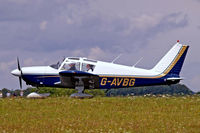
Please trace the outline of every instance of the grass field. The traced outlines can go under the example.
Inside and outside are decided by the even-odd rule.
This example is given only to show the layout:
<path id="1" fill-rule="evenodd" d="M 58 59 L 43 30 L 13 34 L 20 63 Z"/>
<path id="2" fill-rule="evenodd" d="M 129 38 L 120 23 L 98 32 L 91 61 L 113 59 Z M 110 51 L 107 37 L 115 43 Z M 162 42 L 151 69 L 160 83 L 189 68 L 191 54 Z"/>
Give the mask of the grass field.
<path id="1" fill-rule="evenodd" d="M 177 132 L 182 133 L 186 132 L 190 133 L 195 132 L 200 132 L 200 97 L 196 96 L 184 96 L 182 97 L 114 97 L 110 98 L 106 97 L 98 97 L 91 99 L 73 99 L 65 97 L 56 98 L 38 99 L 10 98 L 0 99 L 0 132 L 17 132 L 21 133 L 25 132 L 29 133 L 34 132 L 50 133 L 92 132 L 138 132 L 136 133 L 147 132 L 153 133 L 158 132 Z"/>

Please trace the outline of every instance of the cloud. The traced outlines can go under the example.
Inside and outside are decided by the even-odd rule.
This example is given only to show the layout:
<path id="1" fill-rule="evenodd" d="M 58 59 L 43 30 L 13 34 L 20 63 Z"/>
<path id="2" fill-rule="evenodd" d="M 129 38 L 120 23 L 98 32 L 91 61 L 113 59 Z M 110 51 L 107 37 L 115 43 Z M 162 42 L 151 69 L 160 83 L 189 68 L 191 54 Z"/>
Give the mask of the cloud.
<path id="1" fill-rule="evenodd" d="M 46 29 L 47 21 L 42 21 L 40 24 L 40 28 L 41 30 L 45 30 Z"/>
<path id="2" fill-rule="evenodd" d="M 160 24 L 158 24 L 150 31 L 159 32 L 163 32 L 167 30 L 174 30 L 178 28 L 182 28 L 188 25 L 189 22 L 188 21 L 187 15 L 180 13 L 173 13 L 168 15 L 164 17 L 163 17 L 159 23 Z"/>
<path id="3" fill-rule="evenodd" d="M 105 57 L 106 55 L 104 51 L 100 48 L 98 46 L 91 48 L 89 51 L 88 58 L 96 59 L 100 59 L 101 57 Z"/>
<path id="4" fill-rule="evenodd" d="M 188 21 L 186 15 L 182 13 L 162 14 L 143 14 L 138 16 L 134 15 L 133 16 L 113 15 L 105 15 L 104 13 L 94 9 L 90 7 L 89 1 L 84 2 L 76 1 L 59 1 L 49 2 L 48 4 L 43 0 L 37 0 L 34 2 L 28 2 L 23 0 L 19 2 L 14 1 L 2 2 L 6 4 L 9 4 L 13 7 L 11 11 L 6 8 L 3 8 L 4 12 L 6 12 L 2 14 L 2 19 L 9 21 L 3 24 L 0 23 L 0 27 L 5 27 L 9 35 L 10 32 L 15 33 L 8 36 L 11 38 L 9 38 L 3 33 L 5 37 L 5 43 L 3 49 L 10 49 L 12 45 L 8 45 L 14 42 L 18 43 L 19 47 L 15 47 L 15 50 L 19 48 L 28 51 L 42 52 L 46 52 L 58 50 L 63 49 L 71 49 L 75 50 L 83 46 L 92 47 L 97 44 L 101 48 L 106 49 L 110 49 L 110 51 L 122 52 L 128 51 L 131 49 L 136 49 L 140 45 L 146 45 L 149 38 L 156 36 L 159 32 L 163 32 L 176 29 L 182 27 L 186 26 Z M 17 18 L 17 22 L 13 21 L 13 18 Z"/>
<path id="5" fill-rule="evenodd" d="M 160 17 L 156 17 L 148 16 L 136 18 L 135 19 L 131 18 L 114 18 L 105 21 L 103 17 L 99 16 L 88 16 L 88 14 L 84 14 L 86 15 L 82 21 L 79 15 L 75 16 L 79 20 L 67 19 L 67 22 L 59 19 L 52 22 L 48 22 L 48 27 L 44 27 L 49 29 L 42 33 L 39 33 L 36 38 L 37 38 L 36 43 L 42 45 L 39 47 L 34 47 L 34 43 L 25 50 L 38 50 L 43 52 L 62 49 L 76 49 L 84 46 L 91 47 L 95 44 L 104 49 L 110 49 L 110 51 L 125 51 L 131 48 L 137 48 L 131 44 L 142 45 L 146 45 L 149 38 L 155 37 L 158 33 L 168 31 L 187 26 L 188 22 L 187 17 L 183 17 L 182 18 L 183 14 L 170 14 L 166 16 Z M 181 18 L 179 20 L 176 18 Z"/>
<path id="6" fill-rule="evenodd" d="M 9 66 L 15 64 L 12 62 L 1 62 L 0 65 L 0 71 L 3 71 L 1 72 L 8 70 Z"/>

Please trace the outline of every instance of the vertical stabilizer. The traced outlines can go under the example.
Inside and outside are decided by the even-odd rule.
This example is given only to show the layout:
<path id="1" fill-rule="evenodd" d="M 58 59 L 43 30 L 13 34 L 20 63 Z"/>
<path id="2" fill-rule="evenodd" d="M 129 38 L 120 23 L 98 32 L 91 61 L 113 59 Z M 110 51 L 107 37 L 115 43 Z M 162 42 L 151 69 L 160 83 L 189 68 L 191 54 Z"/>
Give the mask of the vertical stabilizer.
<path id="1" fill-rule="evenodd" d="M 163 76 L 167 75 L 169 77 L 179 77 L 180 72 L 186 55 L 187 51 L 189 47 L 188 45 L 183 45 L 178 42 L 168 51 L 168 52 L 156 65 L 152 70 L 163 74 Z"/>

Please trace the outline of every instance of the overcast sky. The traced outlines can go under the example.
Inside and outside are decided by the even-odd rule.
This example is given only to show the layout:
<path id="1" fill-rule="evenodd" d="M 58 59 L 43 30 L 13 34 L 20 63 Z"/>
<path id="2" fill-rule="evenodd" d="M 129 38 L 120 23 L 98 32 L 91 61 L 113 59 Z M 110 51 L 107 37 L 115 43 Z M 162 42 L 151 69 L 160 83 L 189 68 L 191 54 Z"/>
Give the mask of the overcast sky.
<path id="1" fill-rule="evenodd" d="M 10 74 L 11 70 L 17 67 L 16 59 L 19 55 L 21 66 L 44 65 L 48 65 L 63 59 L 64 56 L 82 56 L 105 61 L 111 61 L 120 54 L 124 54 L 115 62 L 127 65 L 133 65 L 143 56 L 143 60 L 136 66 L 149 69 L 153 67 L 179 39 L 181 43 L 191 45 L 187 55 L 181 74 L 184 79 L 183 83 L 187 85 L 192 91 L 200 91 L 199 83 L 200 79 L 200 20 L 200 0 L 170 0 L 166 1 L 158 0 L 142 0 L 138 1 L 134 0 L 52 0 L 0 0 L 0 76 L 0 88 L 19 89 L 18 79 Z M 24 83 L 23 88 L 27 87 Z"/>

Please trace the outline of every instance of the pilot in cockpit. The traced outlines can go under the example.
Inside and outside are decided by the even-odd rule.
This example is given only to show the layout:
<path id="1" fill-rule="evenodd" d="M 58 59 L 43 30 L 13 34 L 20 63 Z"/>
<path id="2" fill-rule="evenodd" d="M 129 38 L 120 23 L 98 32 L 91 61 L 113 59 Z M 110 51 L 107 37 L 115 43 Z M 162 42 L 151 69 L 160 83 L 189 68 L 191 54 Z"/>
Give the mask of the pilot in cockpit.
<path id="1" fill-rule="evenodd" d="M 77 70 L 75 66 L 75 63 L 71 63 L 70 65 L 69 63 L 69 69 L 67 70 Z"/>
<path id="2" fill-rule="evenodd" d="M 94 67 L 93 69 L 94 65 L 88 64 L 85 66 L 87 67 L 87 71 L 93 71 L 94 69 Z"/>

